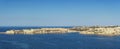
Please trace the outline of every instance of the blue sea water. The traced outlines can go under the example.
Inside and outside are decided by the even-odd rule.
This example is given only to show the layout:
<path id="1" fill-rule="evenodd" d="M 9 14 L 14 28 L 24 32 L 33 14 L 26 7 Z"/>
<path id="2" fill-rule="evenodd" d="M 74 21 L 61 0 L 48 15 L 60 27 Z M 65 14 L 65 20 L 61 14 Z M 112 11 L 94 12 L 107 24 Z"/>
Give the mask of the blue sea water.
<path id="1" fill-rule="evenodd" d="M 42 34 L 28 35 L 20 34 L 16 35 L 18 34 L 15 35 L 1 34 L 0 35 L 0 49 L 120 49 L 120 36 L 105 36 L 89 35 L 85 35 L 79 34 L 76 32 L 77 33 L 73 33 L 59 34 Z M 23 29 L 38 28 L 44 28 L 42 27 L 0 27 L 0 32 L 5 32 L 7 30 L 16 29 L 14 30 L 19 29 Z M 64 28 L 68 28 L 70 27 L 66 27 Z"/>

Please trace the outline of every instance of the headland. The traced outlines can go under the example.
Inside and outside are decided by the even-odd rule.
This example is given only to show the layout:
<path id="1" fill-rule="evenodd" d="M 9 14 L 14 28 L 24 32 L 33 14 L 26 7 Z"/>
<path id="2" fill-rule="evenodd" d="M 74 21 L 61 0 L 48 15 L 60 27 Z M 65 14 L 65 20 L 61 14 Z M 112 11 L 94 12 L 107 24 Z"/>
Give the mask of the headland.
<path id="1" fill-rule="evenodd" d="M 59 33 L 57 34 L 61 33 L 63 34 L 64 33 L 73 33 L 77 32 L 81 34 L 91 34 L 100 35 L 113 36 L 120 35 L 120 26 L 75 26 L 77 27 L 67 28 L 44 28 L 34 29 L 30 29 L 16 30 L 9 30 L 4 33 L 7 34 L 44 34 L 55 33 Z"/>

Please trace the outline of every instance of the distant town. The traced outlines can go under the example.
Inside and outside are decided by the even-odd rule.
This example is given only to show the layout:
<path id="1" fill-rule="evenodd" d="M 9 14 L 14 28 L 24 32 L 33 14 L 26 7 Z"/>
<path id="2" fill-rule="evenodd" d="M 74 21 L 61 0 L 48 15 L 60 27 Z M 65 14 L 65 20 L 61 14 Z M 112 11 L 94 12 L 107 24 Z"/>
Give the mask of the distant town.
<path id="1" fill-rule="evenodd" d="M 104 35 L 111 36 L 120 35 L 120 26 L 116 25 L 117 26 L 78 26 L 70 28 L 44 28 L 34 29 L 30 29 L 16 30 L 9 30 L 4 33 L 7 34 L 43 34 L 56 33 L 60 34 L 61 33 L 77 33 L 75 32 L 82 34 L 91 34 L 95 35 L 93 34 L 98 35 Z"/>

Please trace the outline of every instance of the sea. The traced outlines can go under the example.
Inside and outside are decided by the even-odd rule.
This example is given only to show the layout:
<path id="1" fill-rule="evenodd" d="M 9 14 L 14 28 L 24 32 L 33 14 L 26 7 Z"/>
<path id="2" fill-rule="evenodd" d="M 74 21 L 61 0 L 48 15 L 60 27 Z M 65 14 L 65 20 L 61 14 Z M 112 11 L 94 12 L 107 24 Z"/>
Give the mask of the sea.
<path id="1" fill-rule="evenodd" d="M 71 33 L 59 34 L 36 34 L 32 35 L 20 34 L 16 34 L 12 35 L 8 34 L 0 34 L 0 49 L 120 49 L 120 36 L 107 36 L 91 35 L 86 35 L 80 34 L 76 32 L 75 33 Z M 32 29 L 41 28 L 58 28 L 56 27 L 60 28 L 58 27 L 65 28 L 71 28 L 71 26 L 48 26 L 44 27 L 46 26 L 28 27 L 23 27 L 25 26 L 20 27 L 19 25 L 19 27 L 13 26 L 15 27 L 11 26 L 13 27 L 9 26 L 1 26 L 0 28 L 0 32 L 4 32 L 8 30 L 16 30 L 29 29 L 34 28 Z"/>

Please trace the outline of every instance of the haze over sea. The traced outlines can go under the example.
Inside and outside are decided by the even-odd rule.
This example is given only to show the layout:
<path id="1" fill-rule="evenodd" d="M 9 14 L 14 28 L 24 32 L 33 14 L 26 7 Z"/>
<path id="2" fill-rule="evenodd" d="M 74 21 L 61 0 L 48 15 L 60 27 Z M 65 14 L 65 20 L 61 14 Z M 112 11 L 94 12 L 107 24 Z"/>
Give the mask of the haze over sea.
<path id="1" fill-rule="evenodd" d="M 120 36 L 105 36 L 89 35 L 84 35 L 76 33 L 68 33 L 64 34 L 40 34 L 30 35 L 20 34 L 12 35 L 4 34 L 0 34 L 0 49 L 120 49 Z M 42 27 L 0 27 L 0 31 L 3 32 L 7 30 L 16 29 L 20 29 L 18 30 L 23 29 L 27 28 L 25 29 L 36 28 L 44 28 Z M 69 27 L 63 27 L 62 25 L 62 28 L 71 28 Z"/>

